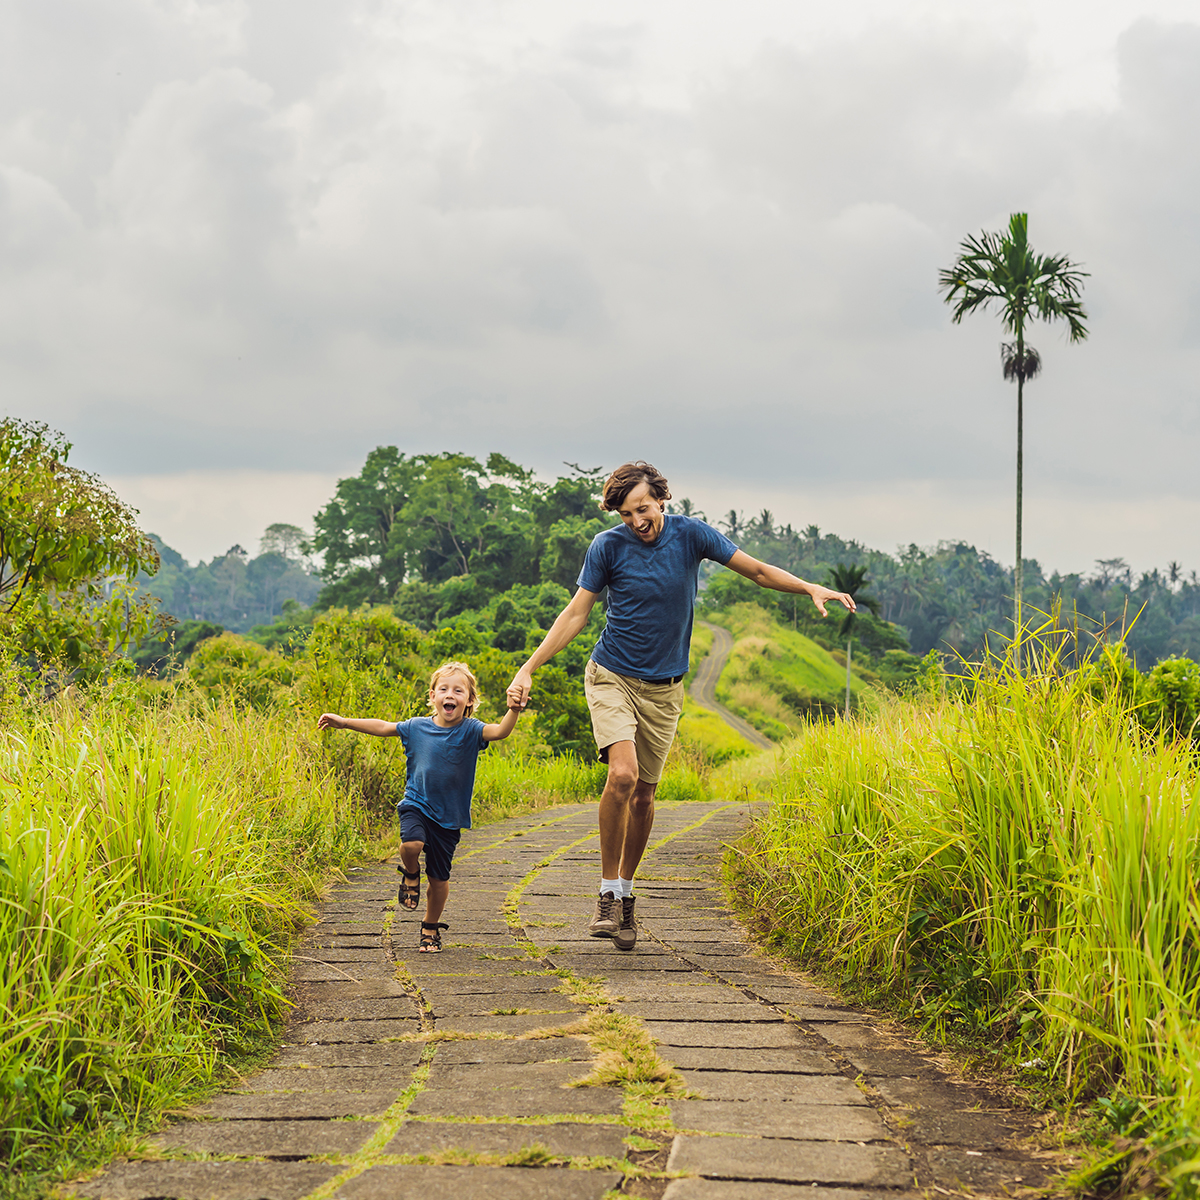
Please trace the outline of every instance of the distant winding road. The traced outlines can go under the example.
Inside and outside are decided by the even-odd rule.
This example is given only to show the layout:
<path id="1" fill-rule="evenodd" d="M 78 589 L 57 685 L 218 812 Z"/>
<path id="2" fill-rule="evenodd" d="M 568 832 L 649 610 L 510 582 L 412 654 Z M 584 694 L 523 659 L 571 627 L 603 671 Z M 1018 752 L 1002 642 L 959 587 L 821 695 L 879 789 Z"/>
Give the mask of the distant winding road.
<path id="1" fill-rule="evenodd" d="M 774 749 L 776 745 L 747 722 L 727 709 L 716 700 L 715 686 L 726 663 L 733 644 L 732 636 L 727 630 L 706 622 L 698 622 L 703 627 L 711 631 L 714 638 L 711 650 L 699 666 L 691 687 L 692 698 L 700 705 L 715 712 L 734 730 L 755 746 L 765 749 Z"/>

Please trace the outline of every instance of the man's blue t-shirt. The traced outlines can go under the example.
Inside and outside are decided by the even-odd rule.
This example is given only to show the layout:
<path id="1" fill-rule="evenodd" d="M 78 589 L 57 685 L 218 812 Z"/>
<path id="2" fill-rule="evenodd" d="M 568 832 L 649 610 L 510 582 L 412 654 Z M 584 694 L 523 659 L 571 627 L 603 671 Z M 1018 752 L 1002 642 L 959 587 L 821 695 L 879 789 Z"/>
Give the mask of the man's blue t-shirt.
<path id="1" fill-rule="evenodd" d="M 674 514 L 665 516 L 663 528 L 655 542 L 644 544 L 624 523 L 598 534 L 590 545 L 577 584 L 591 593 L 609 589 L 605 629 L 591 656 L 600 665 L 620 674 L 641 679 L 664 679 L 686 674 L 700 560 L 707 558 L 726 565 L 737 550 L 735 543 L 701 520 Z"/>
<path id="2" fill-rule="evenodd" d="M 451 829 L 471 828 L 470 809 L 478 756 L 489 745 L 483 736 L 484 722 L 474 718 L 467 718 L 453 727 L 440 727 L 430 716 L 414 718 L 397 723 L 396 728 L 406 753 L 407 773 L 405 794 L 400 806 L 413 805 L 438 824 Z"/>

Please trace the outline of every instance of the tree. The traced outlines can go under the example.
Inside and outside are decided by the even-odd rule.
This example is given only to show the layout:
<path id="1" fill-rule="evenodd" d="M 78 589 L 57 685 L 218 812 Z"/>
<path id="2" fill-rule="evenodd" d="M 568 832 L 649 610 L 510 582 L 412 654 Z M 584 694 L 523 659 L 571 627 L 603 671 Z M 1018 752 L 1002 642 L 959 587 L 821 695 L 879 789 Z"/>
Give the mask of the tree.
<path id="1" fill-rule="evenodd" d="M 862 566 L 849 566 L 840 562 L 831 572 L 829 586 L 837 591 L 846 593 L 859 605 L 865 607 L 874 614 L 879 614 L 880 605 L 873 597 L 859 594 L 867 582 L 867 568 Z M 839 632 L 846 640 L 846 674 L 845 715 L 849 717 L 851 694 L 851 663 L 853 632 L 856 615 L 852 610 L 844 618 Z"/>
<path id="2" fill-rule="evenodd" d="M 72 671 L 101 669 L 127 641 L 144 635 L 154 618 L 149 603 L 131 603 L 132 583 L 140 572 L 154 573 L 160 560 L 153 544 L 137 525 L 136 512 L 121 501 L 98 477 L 66 465 L 71 446 L 64 436 L 42 424 L 6 418 L 0 422 L 0 624 L 18 654 L 42 666 L 54 662 Z"/>
<path id="3" fill-rule="evenodd" d="M 299 560 L 302 553 L 301 548 L 306 540 L 306 536 L 301 528 L 293 524 L 283 523 L 273 523 L 267 527 L 260 542 L 260 554 L 277 554 L 287 560 Z"/>
<path id="4" fill-rule="evenodd" d="M 1087 338 L 1086 314 L 1081 301 L 1082 281 L 1088 275 L 1064 255 L 1036 255 L 1028 244 L 1026 213 L 1013 213 L 1006 233 L 983 232 L 962 241 L 956 263 L 939 273 L 939 287 L 946 303 L 953 305 L 953 322 L 958 323 L 969 313 L 999 304 L 1003 328 L 1016 337 L 1001 346 L 1003 376 L 1017 382 L 1016 553 L 1014 580 L 1014 660 L 1019 671 L 1022 627 L 1023 556 L 1022 543 L 1023 451 L 1023 382 L 1040 372 L 1041 360 L 1036 350 L 1025 344 L 1026 319 L 1066 320 L 1071 343 Z"/>

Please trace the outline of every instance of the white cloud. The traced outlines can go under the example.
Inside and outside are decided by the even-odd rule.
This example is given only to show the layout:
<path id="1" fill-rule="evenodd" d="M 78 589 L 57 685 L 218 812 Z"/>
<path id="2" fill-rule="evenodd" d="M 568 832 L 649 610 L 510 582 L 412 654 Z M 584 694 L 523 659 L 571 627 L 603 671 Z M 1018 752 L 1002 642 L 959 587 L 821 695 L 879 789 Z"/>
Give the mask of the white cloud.
<path id="1" fill-rule="evenodd" d="M 939 511 L 962 518 L 947 537 L 1007 526 L 1013 391 L 998 378 L 998 321 L 981 315 L 953 329 L 933 285 L 963 236 L 1027 208 L 1034 244 L 1086 262 L 1093 339 L 1067 348 L 1056 331 L 1034 330 L 1046 372 L 1029 390 L 1029 486 L 1057 489 L 1049 513 L 1075 512 L 1099 556 L 1136 552 L 1105 541 L 1125 510 L 1152 524 L 1199 501 L 1200 418 L 1196 408 L 1200 170 L 1189 148 L 1200 102 L 1200 25 L 1163 23 L 1189 11 L 1176 0 L 961 4 L 862 0 L 834 8 L 755 0 L 733 10 L 678 3 L 421 0 L 408 4 L 300 0 L 99 0 L 52 7 L 20 0 L 0 24 L 0 374 L 5 410 L 64 427 L 82 464 L 130 480 L 155 476 L 149 503 L 171 505 L 197 547 L 199 526 L 180 515 L 222 471 L 327 479 L 354 471 L 372 445 L 503 453 L 552 473 L 563 458 L 593 463 L 645 455 L 675 475 L 722 476 L 731 495 L 761 489 L 782 516 L 838 489 L 884 507 L 880 538 L 897 519 L 931 531 L 890 540 L 934 540 Z M 990 480 L 973 507 L 943 499 Z"/>

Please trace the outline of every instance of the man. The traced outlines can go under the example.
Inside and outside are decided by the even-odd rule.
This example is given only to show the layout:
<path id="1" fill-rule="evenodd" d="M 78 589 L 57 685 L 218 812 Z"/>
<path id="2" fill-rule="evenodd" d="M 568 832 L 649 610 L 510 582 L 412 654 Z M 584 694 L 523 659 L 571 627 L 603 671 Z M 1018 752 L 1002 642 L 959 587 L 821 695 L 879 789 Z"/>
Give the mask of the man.
<path id="1" fill-rule="evenodd" d="M 666 480 L 652 465 L 639 460 L 616 468 L 604 485 L 601 508 L 618 513 L 622 523 L 595 536 L 588 550 L 575 593 L 539 646 L 515 676 L 508 690 L 509 701 L 524 708 L 530 696 L 533 674 L 583 630 L 600 591 L 608 588 L 607 625 L 585 670 L 585 692 L 601 760 L 608 763 L 608 775 L 599 806 L 601 865 L 600 896 L 588 931 L 594 936 L 611 936 L 618 949 L 632 950 L 637 938 L 632 882 L 652 829 L 655 791 L 681 715 L 700 560 L 708 558 L 723 564 L 764 588 L 810 596 L 823 617 L 828 602 L 836 600 L 853 613 L 854 600 L 749 557 L 717 530 L 694 518 L 664 513 L 671 494 Z"/>

